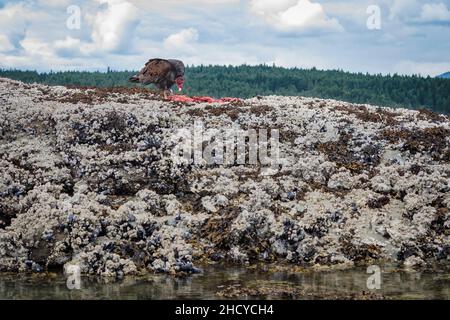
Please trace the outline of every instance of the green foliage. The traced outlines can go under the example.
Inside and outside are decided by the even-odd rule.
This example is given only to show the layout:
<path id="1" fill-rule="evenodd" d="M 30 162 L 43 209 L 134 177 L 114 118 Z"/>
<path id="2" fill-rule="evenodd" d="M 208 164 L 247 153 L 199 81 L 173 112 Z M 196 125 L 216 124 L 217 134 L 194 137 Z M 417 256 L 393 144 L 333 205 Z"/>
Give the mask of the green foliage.
<path id="1" fill-rule="evenodd" d="M 216 97 L 237 97 L 246 98 L 258 95 L 280 95 L 305 96 L 341 100 L 356 103 L 366 103 L 385 106 L 400 106 L 413 109 L 422 108 L 427 108 L 437 112 L 450 114 L 450 80 L 446 79 L 414 76 L 384 75 L 373 75 L 358 73 L 349 73 L 338 70 L 322 71 L 314 68 L 308 70 L 295 68 L 289 69 L 279 67 L 262 65 L 258 66 L 187 66 L 186 71 L 186 81 L 184 93 L 190 95 L 206 95 Z M 0 77 L 6 77 L 29 83 L 37 82 L 52 85 L 67 85 L 104 87 L 125 86 L 134 86 L 127 79 L 136 72 L 132 71 L 84 72 L 60 72 L 38 73 L 34 71 L 0 70 Z"/>

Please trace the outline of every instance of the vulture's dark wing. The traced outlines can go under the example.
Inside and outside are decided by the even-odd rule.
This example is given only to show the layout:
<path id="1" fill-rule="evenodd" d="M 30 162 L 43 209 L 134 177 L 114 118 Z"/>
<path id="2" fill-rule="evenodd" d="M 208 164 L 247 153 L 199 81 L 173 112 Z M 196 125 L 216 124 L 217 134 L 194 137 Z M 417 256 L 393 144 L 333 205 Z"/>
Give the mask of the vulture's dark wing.
<path id="1" fill-rule="evenodd" d="M 146 64 L 144 68 L 136 75 L 130 78 L 130 81 L 135 82 L 140 82 L 144 84 L 156 83 L 168 76 L 173 69 L 172 65 L 169 61 L 162 59 L 150 59 Z"/>

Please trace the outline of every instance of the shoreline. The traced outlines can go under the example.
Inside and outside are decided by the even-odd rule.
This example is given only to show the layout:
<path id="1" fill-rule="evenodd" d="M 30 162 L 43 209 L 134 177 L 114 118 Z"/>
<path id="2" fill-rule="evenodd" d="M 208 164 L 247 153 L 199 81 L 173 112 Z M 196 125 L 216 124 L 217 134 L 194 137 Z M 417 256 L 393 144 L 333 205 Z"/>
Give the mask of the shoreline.
<path id="1" fill-rule="evenodd" d="M 280 300 L 393 300 L 436 299 L 448 299 L 449 264 L 438 273 L 419 271 L 409 272 L 393 269 L 383 268 L 382 281 L 379 289 L 368 289 L 367 284 L 368 275 L 365 268 L 325 271 L 314 271 L 296 272 L 291 270 L 273 271 L 233 266 L 225 267 L 217 265 L 204 268 L 204 274 L 174 275 L 161 273 L 136 276 L 128 276 L 121 279 L 94 275 L 81 275 L 79 288 L 73 288 L 68 285 L 69 278 L 60 272 L 37 273 L 0 273 L 0 299 L 10 299 L 19 300 L 45 296 L 50 299 L 68 299 L 72 300 L 83 299 L 133 299 L 145 300 L 188 299 L 222 300 L 249 299 Z M 16 290 L 7 290 L 12 284 Z"/>

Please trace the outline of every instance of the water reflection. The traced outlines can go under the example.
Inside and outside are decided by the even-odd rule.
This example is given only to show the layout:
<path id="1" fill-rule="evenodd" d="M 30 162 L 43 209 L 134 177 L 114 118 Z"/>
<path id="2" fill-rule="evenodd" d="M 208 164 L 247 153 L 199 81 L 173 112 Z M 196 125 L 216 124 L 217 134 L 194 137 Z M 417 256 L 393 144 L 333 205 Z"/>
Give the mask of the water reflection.
<path id="1" fill-rule="evenodd" d="M 278 299 L 290 297 L 276 294 L 278 288 L 297 290 L 297 295 L 292 297 L 299 299 L 322 298 L 348 298 L 368 291 L 366 284 L 368 276 L 364 268 L 341 271 L 315 272 L 291 272 L 285 271 L 269 272 L 241 267 L 208 266 L 204 269 L 204 273 L 190 276 L 178 277 L 158 274 L 117 280 L 94 277 L 82 277 L 81 290 L 69 290 L 66 285 L 66 279 L 63 274 L 56 273 L 40 274 L 0 274 L 0 299 L 213 299 L 222 298 L 216 294 L 225 288 L 247 288 L 256 289 L 255 292 L 261 292 L 260 288 L 265 288 L 264 294 L 253 296 L 243 296 L 235 298 L 257 298 Z M 444 268 L 439 271 L 427 272 L 407 272 L 389 269 L 383 271 L 381 290 L 372 291 L 389 299 L 450 299 L 450 272 Z"/>

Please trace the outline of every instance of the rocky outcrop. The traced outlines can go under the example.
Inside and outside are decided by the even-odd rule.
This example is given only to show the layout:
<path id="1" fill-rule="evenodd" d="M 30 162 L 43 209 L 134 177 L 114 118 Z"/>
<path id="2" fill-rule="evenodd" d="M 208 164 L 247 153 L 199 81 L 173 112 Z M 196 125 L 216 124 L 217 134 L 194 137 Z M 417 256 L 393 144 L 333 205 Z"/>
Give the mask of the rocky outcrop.
<path id="1" fill-rule="evenodd" d="M 450 259 L 450 118 L 428 112 L 394 109 L 299 97 L 261 97 L 222 104 L 163 102 L 144 89 L 72 89 L 25 84 L 0 78 L 0 269 L 6 271 L 40 271 L 69 264 L 78 264 L 83 272 L 108 276 L 119 276 L 147 271 L 168 272 L 199 272 L 198 265 L 203 261 L 230 261 L 235 263 L 272 262 L 309 266 L 316 265 L 351 266 L 356 263 L 392 261 L 411 266 L 419 266 Z M 180 154 L 174 154 L 180 129 L 191 130 L 196 122 L 204 126 L 203 147 L 214 134 L 237 130 L 279 130 L 281 160 L 268 167 L 259 160 L 252 164 L 228 163 L 224 165 L 178 161 Z"/>

